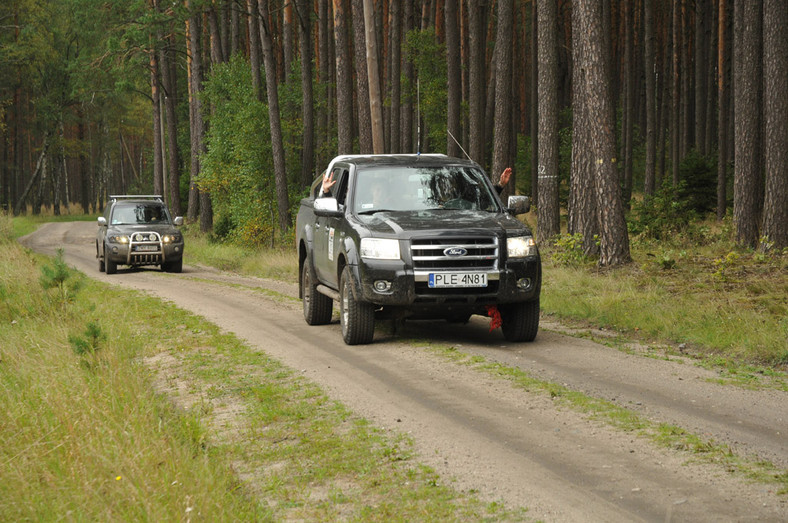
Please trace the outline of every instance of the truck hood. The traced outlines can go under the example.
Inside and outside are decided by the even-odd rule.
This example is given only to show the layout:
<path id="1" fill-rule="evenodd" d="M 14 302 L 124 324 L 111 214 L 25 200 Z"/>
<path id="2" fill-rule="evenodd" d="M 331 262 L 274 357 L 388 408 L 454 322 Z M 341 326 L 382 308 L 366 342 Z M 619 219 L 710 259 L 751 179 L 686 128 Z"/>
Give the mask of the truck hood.
<path id="1" fill-rule="evenodd" d="M 498 236 L 505 231 L 508 236 L 526 234 L 530 234 L 528 227 L 522 222 L 507 213 L 493 213 L 480 211 L 458 210 L 426 210 L 422 211 L 383 211 L 370 215 L 363 215 L 356 217 L 373 236 L 406 238 L 418 236 L 425 232 L 432 234 L 450 234 L 458 232 L 465 234 L 488 234 L 494 231 Z"/>

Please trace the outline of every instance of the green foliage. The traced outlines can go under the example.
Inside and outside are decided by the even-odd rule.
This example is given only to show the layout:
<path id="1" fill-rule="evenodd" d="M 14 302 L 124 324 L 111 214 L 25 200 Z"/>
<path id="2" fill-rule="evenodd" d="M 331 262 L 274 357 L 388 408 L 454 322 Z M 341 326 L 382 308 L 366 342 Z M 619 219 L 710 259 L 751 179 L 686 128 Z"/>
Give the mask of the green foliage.
<path id="1" fill-rule="evenodd" d="M 58 249 L 56 257 L 52 261 L 51 265 L 45 265 L 41 267 L 41 274 L 39 281 L 44 290 L 56 289 L 56 295 L 60 302 L 64 304 L 73 300 L 83 285 L 83 280 L 77 276 L 77 273 L 68 268 L 63 258 L 64 254 L 63 249 Z"/>
<path id="2" fill-rule="evenodd" d="M 716 162 L 707 157 L 702 156 L 697 150 L 693 149 L 684 157 L 680 164 L 680 179 L 683 183 L 677 196 L 685 200 L 689 209 L 701 215 L 712 211 L 716 208 L 717 188 L 717 181 Z"/>
<path id="3" fill-rule="evenodd" d="M 107 337 L 106 333 L 102 330 L 100 325 L 96 322 L 89 322 L 81 336 L 77 335 L 69 335 L 68 340 L 76 354 L 80 356 L 94 354 L 100 349 L 100 343 L 106 341 Z"/>
<path id="4" fill-rule="evenodd" d="M 251 73 L 247 62 L 240 56 L 235 56 L 230 62 L 215 66 L 213 76 L 205 83 L 204 100 L 214 109 L 209 118 L 210 125 L 207 137 L 208 148 L 202 159 L 202 170 L 198 184 L 211 193 L 217 221 L 223 221 L 223 235 L 228 239 L 250 245 L 265 244 L 273 235 L 278 223 L 274 172 L 267 106 L 257 100 L 252 89 Z"/>
<path id="5" fill-rule="evenodd" d="M 632 200 L 632 212 L 628 221 L 628 226 L 630 233 L 648 238 L 659 239 L 666 239 L 675 234 L 686 229 L 691 220 L 695 217 L 695 213 L 687 199 L 683 197 L 686 187 L 686 182 L 680 182 L 678 186 L 672 186 L 667 178 L 663 185 L 653 197 L 645 196 L 642 201 Z"/>
<path id="6" fill-rule="evenodd" d="M 417 86 L 409 85 L 403 77 L 403 92 L 405 96 L 410 96 L 414 104 L 418 102 L 420 114 L 425 126 L 421 131 L 421 142 L 422 152 L 432 152 L 445 153 L 447 141 L 447 73 L 446 50 L 444 45 L 437 40 L 433 27 L 423 31 L 413 30 L 406 35 L 405 52 L 413 61 L 419 81 Z"/>
<path id="7" fill-rule="evenodd" d="M 549 252 L 552 259 L 559 264 L 569 266 L 579 266 L 592 260 L 585 254 L 583 234 L 577 233 L 574 234 L 563 234 L 558 236 Z M 599 239 L 596 235 L 594 239 L 597 246 L 599 245 Z"/>

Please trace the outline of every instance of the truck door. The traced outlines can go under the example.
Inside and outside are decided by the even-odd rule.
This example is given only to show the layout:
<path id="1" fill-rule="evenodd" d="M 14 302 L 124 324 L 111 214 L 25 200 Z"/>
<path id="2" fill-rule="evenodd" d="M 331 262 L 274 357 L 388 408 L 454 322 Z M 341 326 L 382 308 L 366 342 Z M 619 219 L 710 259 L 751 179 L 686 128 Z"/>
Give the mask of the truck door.
<path id="1" fill-rule="evenodd" d="M 344 217 L 336 218 L 323 217 L 317 216 L 316 221 L 315 234 L 314 265 L 319 280 L 334 288 L 338 288 L 338 277 L 336 273 L 336 269 L 340 231 Z M 337 200 L 340 210 L 344 211 L 345 207 L 348 185 L 348 171 L 346 167 L 335 166 L 332 171 L 334 178 L 337 182 L 332 191 L 334 196 Z"/>

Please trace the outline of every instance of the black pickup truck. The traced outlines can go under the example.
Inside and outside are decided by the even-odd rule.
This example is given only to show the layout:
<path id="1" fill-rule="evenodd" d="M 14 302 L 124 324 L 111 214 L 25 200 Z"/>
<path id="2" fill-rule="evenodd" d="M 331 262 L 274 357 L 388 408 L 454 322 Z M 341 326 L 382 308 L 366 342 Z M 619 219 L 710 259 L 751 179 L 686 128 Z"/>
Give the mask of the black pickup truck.
<path id="1" fill-rule="evenodd" d="M 474 314 L 490 316 L 494 326 L 499 322 L 504 336 L 509 341 L 533 341 L 538 331 L 541 282 L 541 259 L 531 231 L 514 216 L 528 211 L 530 201 L 524 196 L 512 196 L 504 207 L 492 182 L 475 162 L 440 155 L 424 154 L 416 155 L 361 155 L 339 156 L 330 163 L 326 172 L 336 181 L 329 195 L 321 194 L 322 175 L 312 184 L 309 196 L 303 199 L 297 216 L 296 243 L 299 255 L 300 289 L 305 320 L 310 326 L 330 323 L 334 300 L 339 301 L 340 321 L 344 341 L 351 345 L 372 342 L 375 318 L 443 319 L 464 324 Z"/>

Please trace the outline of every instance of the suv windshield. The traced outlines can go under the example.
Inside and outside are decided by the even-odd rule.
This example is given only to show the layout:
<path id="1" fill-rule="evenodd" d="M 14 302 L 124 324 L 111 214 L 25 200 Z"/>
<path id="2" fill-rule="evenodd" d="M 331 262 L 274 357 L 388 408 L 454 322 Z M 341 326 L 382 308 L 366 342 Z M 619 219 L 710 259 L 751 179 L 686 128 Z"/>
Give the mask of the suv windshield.
<path id="1" fill-rule="evenodd" d="M 155 203 L 118 203 L 113 208 L 111 220 L 111 225 L 159 224 L 160 223 L 166 224 L 170 223 L 170 219 L 166 209 L 161 204 Z"/>
<path id="2" fill-rule="evenodd" d="M 490 212 L 499 211 L 498 206 L 483 173 L 479 169 L 458 166 L 446 167 L 377 167 L 357 171 L 354 199 L 354 208 L 357 214 L 365 214 L 385 210 L 394 211 L 413 211 L 443 209 L 481 210 Z"/>

